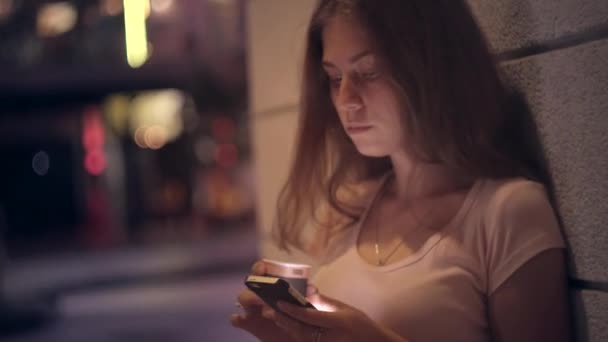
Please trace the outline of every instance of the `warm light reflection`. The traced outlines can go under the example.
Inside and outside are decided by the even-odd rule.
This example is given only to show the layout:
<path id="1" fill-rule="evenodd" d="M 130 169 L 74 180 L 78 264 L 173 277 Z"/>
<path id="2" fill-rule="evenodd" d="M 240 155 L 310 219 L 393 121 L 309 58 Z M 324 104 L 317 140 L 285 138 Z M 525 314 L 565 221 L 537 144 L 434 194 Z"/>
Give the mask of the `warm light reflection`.
<path id="1" fill-rule="evenodd" d="M 54 3 L 49 3 L 42 6 L 37 15 L 37 31 L 40 36 L 45 37 L 50 37 L 57 36 L 72 30 L 77 22 L 78 14 L 73 5 L 68 2 L 58 2 Z"/>
<path id="2" fill-rule="evenodd" d="M 159 125 L 155 125 L 150 127 L 146 128 L 144 135 L 144 140 L 147 147 L 154 150 L 162 148 L 167 142 L 167 133 L 166 128 Z"/>
<path id="3" fill-rule="evenodd" d="M 146 10 L 149 10 L 149 0 L 123 0 L 125 28 L 125 36 L 128 64 L 133 68 L 141 67 L 145 63 L 149 56 L 148 44 L 146 28 Z"/>
<path id="4" fill-rule="evenodd" d="M 314 307 L 320 311 L 329 312 L 334 312 L 338 309 L 335 306 L 325 302 L 320 299 L 309 299 L 309 300 L 313 305 Z"/>
<path id="5" fill-rule="evenodd" d="M 222 167 L 227 168 L 233 167 L 237 164 L 238 160 L 238 150 L 235 144 L 222 144 L 217 147 L 215 153 L 215 159 L 217 164 Z"/>
<path id="6" fill-rule="evenodd" d="M 167 12 L 172 8 L 174 4 L 174 0 L 151 0 L 151 7 L 154 12 L 161 14 L 163 14 Z"/>
<path id="7" fill-rule="evenodd" d="M 13 0 L 0 0 L 0 21 L 1 21 L 9 17 L 13 12 Z"/>
<path id="8" fill-rule="evenodd" d="M 102 14 L 110 16 L 115 16 L 120 14 L 123 10 L 122 0 L 103 0 L 100 4 L 100 9 L 102 13 Z"/>
<path id="9" fill-rule="evenodd" d="M 137 145 L 141 148 L 147 148 L 146 142 L 145 139 L 146 127 L 138 127 L 135 132 L 134 135 L 134 140 Z"/>
<path id="10" fill-rule="evenodd" d="M 130 100 L 126 95 L 117 94 L 116 95 L 112 95 L 107 98 L 104 104 L 105 111 L 107 114 L 107 119 L 109 124 L 112 128 L 118 135 L 122 136 L 127 132 L 128 126 L 128 122 Z"/>
<path id="11" fill-rule="evenodd" d="M 182 114 L 185 98 L 184 94 L 180 90 L 168 89 L 167 90 L 142 92 L 132 100 L 131 105 L 129 119 L 129 126 L 134 139 L 138 146 L 145 148 L 158 149 L 173 141 L 183 133 L 184 129 L 184 124 Z"/>
<path id="12" fill-rule="evenodd" d="M 145 2 L 144 0 L 144 12 L 145 18 L 148 18 L 150 14 L 151 10 L 150 0 L 146 0 Z"/>

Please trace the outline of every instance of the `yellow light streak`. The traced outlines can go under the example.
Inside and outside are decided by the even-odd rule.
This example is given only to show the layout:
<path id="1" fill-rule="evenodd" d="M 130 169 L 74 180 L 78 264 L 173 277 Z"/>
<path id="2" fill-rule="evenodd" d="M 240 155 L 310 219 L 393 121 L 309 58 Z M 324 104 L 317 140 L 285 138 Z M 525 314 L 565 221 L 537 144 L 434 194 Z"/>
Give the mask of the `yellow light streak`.
<path id="1" fill-rule="evenodd" d="M 149 56 L 148 44 L 146 28 L 146 10 L 150 5 L 149 0 L 123 0 L 125 28 L 125 35 L 127 58 L 128 64 L 133 68 L 138 68 L 145 63 Z"/>

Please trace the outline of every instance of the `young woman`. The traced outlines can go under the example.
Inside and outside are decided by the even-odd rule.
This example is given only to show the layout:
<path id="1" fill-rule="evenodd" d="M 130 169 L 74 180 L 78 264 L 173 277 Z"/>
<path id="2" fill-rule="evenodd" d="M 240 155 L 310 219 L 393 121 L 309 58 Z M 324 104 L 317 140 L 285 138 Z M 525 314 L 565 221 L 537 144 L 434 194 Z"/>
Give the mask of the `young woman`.
<path id="1" fill-rule="evenodd" d="M 232 316 L 232 324 L 266 341 L 569 341 L 564 241 L 545 189 L 549 182 L 534 148 L 534 138 L 509 107 L 509 97 L 485 41 L 464 0 L 321 0 L 312 18 L 308 32 L 299 138 L 294 165 L 279 201 L 275 235 L 282 248 L 297 247 L 320 258 L 321 266 L 313 278 L 309 298 L 325 312 L 283 306 L 284 315 L 266 306 L 250 291 L 243 291 L 238 298 L 246 314 Z M 255 264 L 253 273 L 264 274 L 263 263 Z M 312 222 L 315 227 L 312 240 L 307 238 Z"/>

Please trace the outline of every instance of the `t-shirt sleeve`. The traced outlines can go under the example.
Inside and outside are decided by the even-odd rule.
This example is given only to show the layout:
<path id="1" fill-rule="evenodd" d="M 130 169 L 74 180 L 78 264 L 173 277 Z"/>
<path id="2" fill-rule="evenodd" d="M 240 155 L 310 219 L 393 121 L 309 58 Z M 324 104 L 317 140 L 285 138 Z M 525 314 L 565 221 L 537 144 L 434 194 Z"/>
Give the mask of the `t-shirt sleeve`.
<path id="1" fill-rule="evenodd" d="M 489 205 L 486 219 L 486 223 L 488 243 L 486 253 L 487 279 L 487 288 L 488 294 L 492 293 L 516 271 L 535 256 L 546 250 L 556 248 L 564 248 L 565 244 L 561 233 L 556 215 L 548 199 L 544 186 L 539 183 L 528 181 L 519 180 L 506 183 L 498 188 Z"/>

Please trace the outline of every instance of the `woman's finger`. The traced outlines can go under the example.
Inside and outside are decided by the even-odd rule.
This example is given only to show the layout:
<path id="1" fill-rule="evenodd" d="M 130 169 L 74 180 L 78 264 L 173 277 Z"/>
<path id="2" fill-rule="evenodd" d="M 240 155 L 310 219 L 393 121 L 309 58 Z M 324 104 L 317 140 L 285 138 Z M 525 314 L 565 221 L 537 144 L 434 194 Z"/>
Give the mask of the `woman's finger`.
<path id="1" fill-rule="evenodd" d="M 259 275 L 257 276 L 264 275 L 266 272 L 266 266 L 264 262 L 260 260 L 258 261 L 253 264 L 251 272 L 254 275 Z"/>
<path id="2" fill-rule="evenodd" d="M 297 341 L 314 341 L 314 337 L 318 328 L 316 327 L 305 324 L 287 316 L 287 315 L 275 311 L 273 314 L 275 324 Z"/>
<path id="3" fill-rule="evenodd" d="M 307 308 L 301 308 L 291 304 L 283 302 L 280 302 L 278 305 L 281 311 L 293 318 L 309 325 L 325 328 L 335 328 L 340 326 L 341 321 L 339 315 L 333 312 L 328 312 Z"/>
<path id="4" fill-rule="evenodd" d="M 230 318 L 230 322 L 234 327 L 245 330 L 253 334 L 256 334 L 258 329 L 259 329 L 261 317 L 257 318 L 255 316 L 251 316 L 246 314 L 242 315 L 237 314 L 233 314 Z"/>
<path id="5" fill-rule="evenodd" d="M 307 286 L 306 292 L 306 296 L 309 297 L 315 296 L 319 294 L 319 291 L 317 287 L 313 284 L 309 283 Z"/>
<path id="6" fill-rule="evenodd" d="M 244 290 L 238 295 L 237 300 L 243 307 L 255 306 L 259 306 L 264 305 L 264 304 L 263 300 L 258 297 L 255 293 L 250 290 L 246 289 L 248 290 Z"/>
<path id="7" fill-rule="evenodd" d="M 235 327 L 247 330 L 247 320 L 245 316 L 237 314 L 232 314 L 230 318 L 230 323 Z"/>
<path id="8" fill-rule="evenodd" d="M 245 289 L 238 294 L 237 299 L 239 303 L 243 305 L 252 304 L 259 302 L 261 302 L 261 299 L 252 291 L 248 289 Z"/>
<path id="9" fill-rule="evenodd" d="M 265 341 L 288 341 L 289 339 L 285 332 L 282 332 L 282 329 L 278 328 L 275 322 L 259 316 L 252 317 L 235 314 L 230 317 L 230 323 L 235 327 L 246 331 L 255 336 L 260 340 Z"/>
<path id="10" fill-rule="evenodd" d="M 335 308 L 332 310 L 335 311 L 342 308 L 348 307 L 349 306 L 340 301 L 336 299 L 325 296 L 317 292 L 318 293 L 314 296 L 317 301 L 322 303 L 327 306 Z M 330 310 L 325 310 L 328 311 L 332 311 Z"/>

